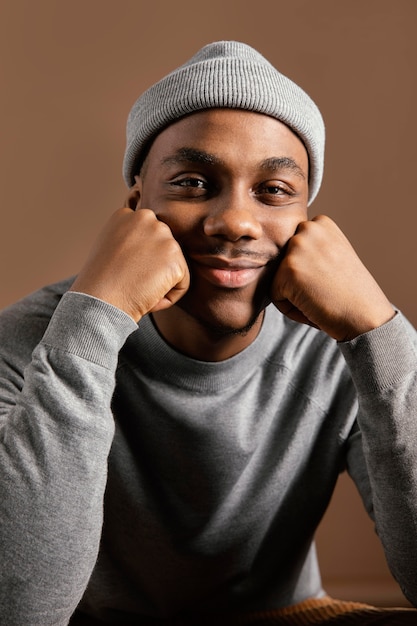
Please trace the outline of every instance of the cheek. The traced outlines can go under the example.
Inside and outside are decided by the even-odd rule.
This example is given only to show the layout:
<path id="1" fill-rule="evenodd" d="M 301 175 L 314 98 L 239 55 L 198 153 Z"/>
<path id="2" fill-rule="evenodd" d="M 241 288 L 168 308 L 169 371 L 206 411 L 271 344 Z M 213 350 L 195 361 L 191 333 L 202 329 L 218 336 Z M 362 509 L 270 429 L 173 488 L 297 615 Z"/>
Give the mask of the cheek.
<path id="1" fill-rule="evenodd" d="M 192 212 L 189 207 L 184 207 L 179 203 L 168 201 L 155 189 L 153 185 L 147 182 L 143 185 L 141 197 L 141 207 L 152 210 L 160 221 L 168 225 L 176 238 L 189 227 L 191 220 Z"/>
<path id="2" fill-rule="evenodd" d="M 197 234 L 199 229 L 201 230 L 201 220 L 197 212 L 191 206 L 183 207 L 176 205 L 174 206 L 170 203 L 169 207 L 161 203 L 156 203 L 151 207 L 158 219 L 168 225 L 172 232 L 175 238 L 179 241 L 194 235 Z"/>
<path id="3" fill-rule="evenodd" d="M 282 213 L 278 213 L 275 218 L 269 220 L 264 226 L 264 231 L 269 239 L 273 241 L 280 247 L 286 244 L 290 237 L 292 237 L 295 233 L 299 224 L 307 220 L 307 214 L 306 210 L 300 208 L 300 210 L 286 215 Z"/>

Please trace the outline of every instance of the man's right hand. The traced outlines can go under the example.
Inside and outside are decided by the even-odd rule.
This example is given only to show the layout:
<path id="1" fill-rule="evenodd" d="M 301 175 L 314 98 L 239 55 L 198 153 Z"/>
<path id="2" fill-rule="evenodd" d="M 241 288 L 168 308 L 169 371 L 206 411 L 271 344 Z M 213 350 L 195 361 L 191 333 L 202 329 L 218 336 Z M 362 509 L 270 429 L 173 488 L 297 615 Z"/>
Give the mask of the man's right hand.
<path id="1" fill-rule="evenodd" d="M 168 308 L 177 302 L 188 290 L 190 277 L 187 264 L 180 247 L 166 224 L 158 220 L 153 211 L 141 208 L 135 211 L 126 207 L 114 212 L 92 249 L 87 261 L 81 270 L 70 290 L 88 294 L 103 300 L 121 309 L 137 321 L 147 313 Z"/>

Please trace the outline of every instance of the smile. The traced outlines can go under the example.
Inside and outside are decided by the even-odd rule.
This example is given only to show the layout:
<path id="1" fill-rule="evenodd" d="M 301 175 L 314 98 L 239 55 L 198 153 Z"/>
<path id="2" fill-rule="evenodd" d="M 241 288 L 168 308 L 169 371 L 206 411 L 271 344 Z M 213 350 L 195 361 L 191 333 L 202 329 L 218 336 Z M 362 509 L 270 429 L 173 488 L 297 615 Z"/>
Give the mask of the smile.
<path id="1" fill-rule="evenodd" d="M 192 269 L 194 274 L 205 279 L 213 285 L 219 287 L 232 289 L 243 288 L 258 280 L 265 267 L 264 263 L 260 264 L 255 262 L 248 261 L 248 259 L 234 259 L 230 261 L 217 257 L 201 257 L 192 259 Z"/>

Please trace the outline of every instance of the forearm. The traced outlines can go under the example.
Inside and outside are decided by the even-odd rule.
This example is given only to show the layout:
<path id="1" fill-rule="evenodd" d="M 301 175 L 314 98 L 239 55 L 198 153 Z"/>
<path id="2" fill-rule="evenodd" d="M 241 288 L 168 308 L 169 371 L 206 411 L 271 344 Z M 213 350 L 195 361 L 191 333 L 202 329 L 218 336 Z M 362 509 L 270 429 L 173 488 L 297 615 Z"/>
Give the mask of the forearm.
<path id="1" fill-rule="evenodd" d="M 409 331 L 401 315 L 380 328 L 341 346 L 352 373 L 358 391 L 359 401 L 358 421 L 362 434 L 362 440 L 372 494 L 372 505 L 377 531 L 381 539 L 390 568 L 410 601 L 417 605 L 417 421 L 417 359 L 414 346 L 415 338 Z"/>
<path id="2" fill-rule="evenodd" d="M 0 463 L 0 540 L 2 557 L 0 563 L 0 615 L 7 615 L 7 626 L 66 624 L 84 590 L 96 559 L 101 532 L 104 488 L 106 483 L 107 460 L 114 429 L 110 406 L 118 353 L 125 339 L 135 326 L 132 320 L 112 307 L 72 293 L 69 301 L 64 301 L 55 314 L 41 344 L 35 349 L 32 361 L 25 373 L 25 382 L 14 407 L 8 410 L 2 409 Z"/>

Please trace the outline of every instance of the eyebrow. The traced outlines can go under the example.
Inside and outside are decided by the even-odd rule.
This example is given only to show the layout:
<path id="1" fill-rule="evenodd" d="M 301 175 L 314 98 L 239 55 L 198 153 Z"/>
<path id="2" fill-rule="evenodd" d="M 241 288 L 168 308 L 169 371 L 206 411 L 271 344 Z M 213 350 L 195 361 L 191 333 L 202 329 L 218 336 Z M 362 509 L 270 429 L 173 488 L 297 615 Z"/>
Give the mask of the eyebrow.
<path id="1" fill-rule="evenodd" d="M 272 157 L 267 159 L 261 163 L 261 169 L 266 171 L 289 170 L 303 179 L 307 178 L 302 168 L 298 165 L 296 161 L 290 157 Z"/>
<path id="2" fill-rule="evenodd" d="M 186 163 L 198 163 L 210 165 L 223 165 L 224 163 L 222 159 L 210 153 L 192 148 L 184 147 L 178 150 L 173 154 L 162 159 L 161 164 L 166 165 Z"/>
<path id="3" fill-rule="evenodd" d="M 220 157 L 202 150 L 186 147 L 178 149 L 174 154 L 167 156 L 161 160 L 161 165 L 172 165 L 184 163 L 198 163 L 208 165 L 225 165 L 225 163 Z M 272 172 L 281 170 L 288 170 L 306 180 L 306 176 L 303 170 L 292 157 L 270 157 L 260 163 L 260 169 L 266 172 Z"/>

